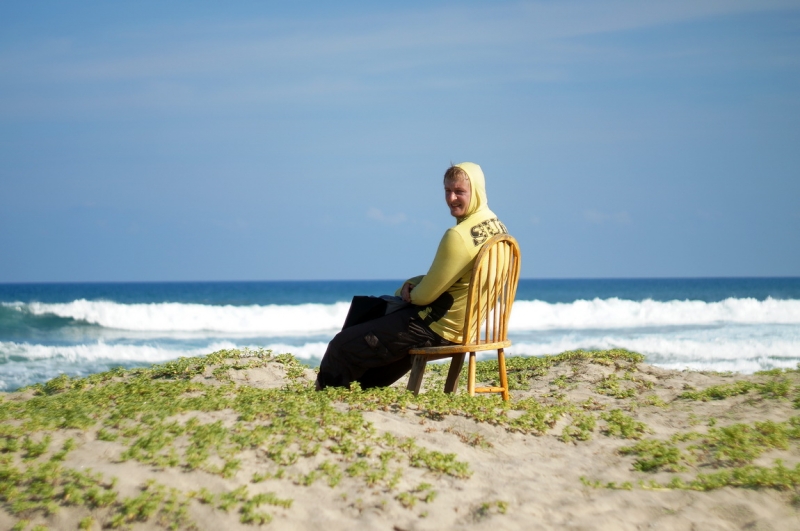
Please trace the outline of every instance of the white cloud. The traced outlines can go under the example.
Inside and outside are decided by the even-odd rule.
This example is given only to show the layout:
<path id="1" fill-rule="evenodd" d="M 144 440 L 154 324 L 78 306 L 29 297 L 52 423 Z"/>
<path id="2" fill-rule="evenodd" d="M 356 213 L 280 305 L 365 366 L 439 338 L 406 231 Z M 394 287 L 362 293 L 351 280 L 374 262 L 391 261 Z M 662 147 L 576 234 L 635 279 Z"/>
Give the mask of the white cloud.
<path id="1" fill-rule="evenodd" d="M 366 214 L 368 218 L 385 224 L 396 225 L 405 222 L 407 218 L 404 213 L 399 213 L 392 215 L 385 214 L 379 209 L 374 207 L 370 207 Z"/>

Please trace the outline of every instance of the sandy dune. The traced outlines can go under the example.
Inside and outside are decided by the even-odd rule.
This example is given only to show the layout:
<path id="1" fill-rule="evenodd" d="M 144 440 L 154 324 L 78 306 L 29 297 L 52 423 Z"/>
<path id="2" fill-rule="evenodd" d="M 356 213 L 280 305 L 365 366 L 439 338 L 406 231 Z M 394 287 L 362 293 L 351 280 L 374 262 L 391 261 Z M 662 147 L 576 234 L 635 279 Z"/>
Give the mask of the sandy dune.
<path id="1" fill-rule="evenodd" d="M 552 363 L 512 392 L 512 406 L 506 410 L 489 396 L 470 399 L 491 406 L 486 418 L 476 420 L 476 413 L 424 399 L 369 399 L 360 392 L 317 395 L 309 390 L 315 373 L 285 358 L 228 353 L 177 381 L 196 386 L 181 397 L 204 396 L 204 389 L 256 389 L 259 399 L 290 404 L 323 400 L 328 412 L 310 420 L 312 430 L 326 425 L 326 415 L 348 415 L 364 445 L 349 454 L 337 434 L 310 450 L 289 435 L 285 455 L 274 456 L 275 442 L 233 445 L 225 433 L 253 434 L 266 424 L 277 430 L 284 412 L 268 418 L 248 418 L 239 405 L 213 410 L 188 407 L 157 422 L 141 416 L 114 424 L 103 420 L 108 407 L 96 414 L 95 423 L 81 429 L 62 427 L 26 433 L 32 443 L 50 435 L 49 449 L 37 458 L 8 446 L 14 430 L 23 428 L 26 417 L 10 406 L 34 401 L 68 397 L 132 379 L 128 373 L 77 388 L 28 390 L 4 396 L 4 488 L 1 492 L 0 529 L 10 529 L 28 519 L 27 530 L 39 525 L 52 529 L 127 527 L 134 529 L 190 528 L 204 529 L 348 529 L 407 530 L 474 529 L 800 529 L 797 476 L 791 476 L 780 488 L 727 486 L 706 491 L 665 487 L 677 476 L 687 483 L 699 476 L 747 466 L 773 469 L 778 458 L 790 472 L 800 461 L 800 429 L 787 421 L 799 414 L 800 378 L 796 371 L 750 376 L 667 371 L 621 357 L 596 358 L 586 353 Z M 118 498 L 104 507 L 64 495 L 64 480 L 53 480 L 53 511 L 14 508 L 14 491 L 9 489 L 10 466 L 19 471 L 48 459 L 71 437 L 75 446 L 59 461 L 61 470 L 93 471 Z M 206 426 L 216 423 L 222 431 L 220 446 L 212 448 L 200 466 L 187 466 L 195 429 L 167 435 L 168 443 L 149 456 L 130 456 L 130 448 L 165 426 Z M 686 459 L 648 472 L 633 470 L 638 455 L 619 452 L 641 440 L 667 441 L 678 434 L 696 434 L 672 440 Z M 147 480 L 154 480 L 185 503 L 182 517 L 165 506 L 137 516 L 126 502 L 140 496 Z M 749 457 L 733 457 L 720 450 L 722 428 L 743 423 L 739 436 L 746 437 L 767 420 L 790 435 L 775 439 L 753 438 L 739 441 Z M 461 472 L 411 462 L 436 450 L 438 462 L 462 463 Z M 687 398 L 686 391 L 731 390 L 736 382 L 747 383 L 729 396 Z M 269 514 L 270 523 L 245 523 L 249 498 L 255 515 Z M 224 509 L 224 495 L 245 485 L 247 494 Z M 442 376 L 434 369 L 424 384 L 438 388 Z M 545 424 L 527 421 L 535 409 Z M 163 374 L 148 381 L 169 386 Z M 273 501 L 253 497 L 259 493 L 272 493 Z M 221 471 L 227 461 L 236 461 L 230 471 Z M 31 488 L 21 478 L 16 489 Z M 373 472 L 357 472 L 361 464 Z"/>

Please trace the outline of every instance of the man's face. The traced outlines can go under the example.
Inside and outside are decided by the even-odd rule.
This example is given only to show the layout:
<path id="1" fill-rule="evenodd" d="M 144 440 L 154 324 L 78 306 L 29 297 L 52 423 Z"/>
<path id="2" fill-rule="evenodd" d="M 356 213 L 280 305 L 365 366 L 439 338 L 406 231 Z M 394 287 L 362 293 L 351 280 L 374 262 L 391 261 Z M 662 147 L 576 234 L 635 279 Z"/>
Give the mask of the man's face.
<path id="1" fill-rule="evenodd" d="M 446 202 L 450 210 L 452 216 L 457 218 L 465 216 L 469 207 L 471 196 L 471 189 L 469 180 L 464 179 L 458 181 L 446 180 L 444 184 L 445 196 Z"/>

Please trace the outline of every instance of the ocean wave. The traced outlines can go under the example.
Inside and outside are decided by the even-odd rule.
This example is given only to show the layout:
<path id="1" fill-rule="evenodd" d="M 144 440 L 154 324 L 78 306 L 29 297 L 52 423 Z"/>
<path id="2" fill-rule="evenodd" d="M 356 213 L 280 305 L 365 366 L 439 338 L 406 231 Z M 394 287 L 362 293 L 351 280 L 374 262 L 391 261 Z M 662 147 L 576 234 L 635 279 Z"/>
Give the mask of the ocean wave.
<path id="1" fill-rule="evenodd" d="M 216 342 L 202 348 L 181 350 L 149 345 L 110 344 L 100 341 L 95 343 L 71 345 L 49 345 L 9 342 L 0 342 L 0 361 L 19 360 L 29 361 L 52 360 L 61 360 L 72 363 L 79 362 L 92 362 L 101 360 L 123 362 L 148 363 L 159 363 L 179 358 L 203 355 L 222 349 L 237 348 L 233 342 Z"/>
<path id="2" fill-rule="evenodd" d="M 752 338 L 747 340 L 722 338 L 706 341 L 696 339 L 659 336 L 627 337 L 608 335 L 591 338 L 562 337 L 540 342 L 517 342 L 507 349 L 510 355 L 536 356 L 580 349 L 594 349 L 601 350 L 621 348 L 641 353 L 655 360 L 677 360 L 710 361 L 728 359 L 739 359 L 765 357 L 800 361 L 800 342 L 789 339 Z"/>
<path id="3" fill-rule="evenodd" d="M 276 354 L 289 353 L 295 357 L 307 361 L 312 361 L 318 363 L 324 355 L 328 345 L 326 342 L 311 342 L 302 344 L 295 345 L 284 343 L 269 343 L 262 347 Z M 251 346 L 247 348 L 255 348 L 255 346 Z"/>
<path id="4" fill-rule="evenodd" d="M 795 334 L 779 337 L 765 336 L 744 338 L 733 335 L 656 335 L 646 334 L 633 337 L 612 333 L 588 336 L 582 334 L 554 335 L 537 339 L 512 337 L 514 342 L 507 352 L 508 356 L 538 356 L 579 349 L 598 350 L 623 348 L 644 354 L 647 363 L 669 369 L 715 370 L 747 373 L 774 368 L 795 368 L 800 360 L 800 338 Z M 64 371 L 83 374 L 105 370 L 116 365 L 144 365 L 164 362 L 182 357 L 205 355 L 221 349 L 242 348 L 265 348 L 276 353 L 289 353 L 313 365 L 318 364 L 328 346 L 326 342 L 300 340 L 292 343 L 280 342 L 249 345 L 239 341 L 214 341 L 202 346 L 160 346 L 156 344 L 121 344 L 99 341 L 91 343 L 67 345 L 47 345 L 11 342 L 0 342 L 0 390 L 8 390 L 37 381 L 44 381 Z M 494 358 L 494 352 L 479 353 L 479 359 Z"/>
<path id="5" fill-rule="evenodd" d="M 67 345 L 48 345 L 0 341 L 0 392 L 9 392 L 37 382 L 44 382 L 61 374 L 66 374 L 72 377 L 84 377 L 90 374 L 106 371 L 118 366 L 131 367 L 138 367 L 167 362 L 182 357 L 192 357 L 206 355 L 219 350 L 249 347 L 256 349 L 262 345 L 240 345 L 230 341 L 214 341 L 204 346 L 183 349 L 152 345 L 112 344 L 100 341 L 94 343 Z M 318 362 L 327 344 L 309 343 L 301 346 L 275 345 L 270 349 L 276 354 L 290 352 L 312 364 Z"/>
<path id="6" fill-rule="evenodd" d="M 7 307 L 36 316 L 53 315 L 112 329 L 157 332 L 218 332 L 267 336 L 305 335 L 335 332 L 340 329 L 350 305 L 345 302 L 326 304 L 223 306 L 176 303 L 125 304 L 109 301 L 93 301 L 80 299 L 67 303 L 1 303 Z M 717 302 L 677 300 L 663 302 L 651 300 L 636 301 L 612 298 L 608 299 L 579 300 L 569 303 L 549 303 L 536 300 L 514 302 L 509 331 L 522 331 L 567 329 L 609 329 L 726 324 L 800 324 L 800 300 L 730 298 Z"/>
<path id="7" fill-rule="evenodd" d="M 635 301 L 612 298 L 608 299 L 579 300 L 571 303 L 550 303 L 539 301 L 518 301 L 514 304 L 508 330 L 593 329 L 616 329 L 649 327 L 727 324 L 800 324 L 800 300 L 779 300 L 768 298 L 762 301 L 751 298 L 730 298 L 717 302 L 678 300 L 664 302 L 651 300 Z"/>
<path id="8" fill-rule="evenodd" d="M 726 361 L 765 359 L 774 361 L 785 360 L 793 366 L 800 362 L 800 341 L 789 339 L 752 338 L 747 340 L 721 338 L 706 341 L 701 339 L 657 336 L 629 337 L 607 335 L 596 337 L 563 337 L 551 338 L 540 341 L 516 341 L 506 350 L 509 356 L 538 356 L 579 349 L 600 350 L 622 348 L 641 353 L 648 357 L 648 362 L 681 364 L 698 363 L 716 364 Z M 299 359 L 319 361 L 327 348 L 326 342 L 290 343 L 268 343 L 261 345 L 248 345 L 227 341 L 214 342 L 206 346 L 183 349 L 146 345 L 112 344 L 99 341 L 94 343 L 73 345 L 48 345 L 8 342 L 0 342 L 0 358 L 29 360 L 60 359 L 71 362 L 105 360 L 114 360 L 122 362 L 158 363 L 182 357 L 205 355 L 221 349 L 242 348 L 264 348 L 277 353 L 290 353 Z M 479 354 L 481 358 L 494 356 L 492 352 Z"/>
<path id="9" fill-rule="evenodd" d="M 237 334 L 282 335 L 312 334 L 333 331 L 342 328 L 350 303 L 285 305 L 220 306 L 196 304 L 170 303 L 124 304 L 108 301 L 90 301 L 81 299 L 67 303 L 48 304 L 35 302 L 26 304 L 18 303 L 2 303 L 24 312 L 39 316 L 51 315 L 119 330 L 165 332 L 221 332 Z"/>
<path id="10" fill-rule="evenodd" d="M 695 370 L 731 371 L 745 373 L 774 368 L 796 368 L 800 359 L 800 341 L 797 337 L 781 338 L 762 337 L 745 339 L 734 337 L 675 337 L 656 335 L 632 337 L 611 334 L 593 337 L 564 336 L 544 339 L 540 341 L 516 340 L 505 352 L 510 356 L 536 356 L 549 355 L 577 349 L 598 350 L 622 348 L 645 355 L 647 363 L 665 368 L 682 370 L 688 368 Z M 288 352 L 301 359 L 319 362 L 328 344 L 316 342 L 297 345 L 281 344 L 268 344 L 263 347 L 279 353 Z M 478 359 L 492 359 L 497 355 L 494 351 L 478 353 Z"/>

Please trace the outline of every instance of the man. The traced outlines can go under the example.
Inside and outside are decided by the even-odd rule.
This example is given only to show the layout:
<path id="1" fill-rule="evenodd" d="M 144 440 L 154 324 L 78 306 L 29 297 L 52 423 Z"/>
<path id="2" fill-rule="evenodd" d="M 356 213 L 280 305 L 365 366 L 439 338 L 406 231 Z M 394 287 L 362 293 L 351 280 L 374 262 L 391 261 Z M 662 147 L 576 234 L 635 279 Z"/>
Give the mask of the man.
<path id="1" fill-rule="evenodd" d="M 407 352 L 412 348 L 438 346 L 461 342 L 464 323 L 467 292 L 475 258 L 483 244 L 493 235 L 507 232 L 506 228 L 488 207 L 483 172 L 477 164 L 466 162 L 449 167 L 444 176 L 445 199 L 451 214 L 457 221 L 456 225 L 446 231 L 440 243 L 428 274 L 408 279 L 395 294 L 412 305 L 374 320 L 347 328 L 338 333 L 329 344 L 321 363 L 316 389 L 322 389 L 328 386 L 348 386 L 356 380 L 364 388 L 391 385 L 411 369 L 411 360 Z"/>

